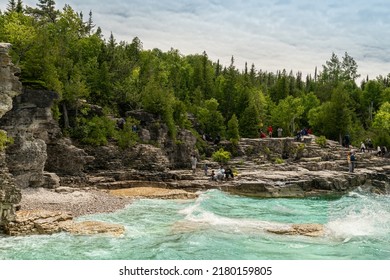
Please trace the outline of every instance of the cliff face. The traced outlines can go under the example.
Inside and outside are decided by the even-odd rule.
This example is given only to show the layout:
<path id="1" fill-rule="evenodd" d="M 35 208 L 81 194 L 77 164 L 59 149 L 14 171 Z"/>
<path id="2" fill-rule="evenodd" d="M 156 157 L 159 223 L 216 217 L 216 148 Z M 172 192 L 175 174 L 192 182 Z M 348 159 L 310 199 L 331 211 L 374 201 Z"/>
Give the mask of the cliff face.
<path id="1" fill-rule="evenodd" d="M 13 104 L 12 99 L 13 98 L 21 93 L 21 84 L 15 74 L 19 74 L 19 70 L 11 63 L 11 59 L 8 53 L 10 46 L 9 44 L 0 43 L 0 118 L 4 116 L 8 111 L 12 109 Z M 5 150 L 0 151 L 0 232 L 6 219 L 13 219 L 14 213 L 14 205 L 20 202 L 21 198 L 21 192 L 16 186 L 14 180 L 7 167 L 6 161 Z"/>

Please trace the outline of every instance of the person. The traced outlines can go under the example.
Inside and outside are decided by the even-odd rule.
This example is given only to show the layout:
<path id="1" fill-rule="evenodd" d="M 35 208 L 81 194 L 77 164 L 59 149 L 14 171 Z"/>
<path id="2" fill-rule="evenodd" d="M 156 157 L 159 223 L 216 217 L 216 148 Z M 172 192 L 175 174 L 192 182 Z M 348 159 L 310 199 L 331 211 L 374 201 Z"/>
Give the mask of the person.
<path id="1" fill-rule="evenodd" d="M 195 155 L 192 155 L 191 158 L 191 165 L 193 174 L 195 174 L 196 171 L 197 159 Z"/>
<path id="2" fill-rule="evenodd" d="M 204 164 L 204 168 L 203 166 L 205 176 L 209 175 L 208 174 L 208 165 L 206 164 Z"/>
<path id="3" fill-rule="evenodd" d="M 351 152 L 350 159 L 351 165 L 350 172 L 354 172 L 356 158 L 355 157 L 355 152 Z"/>
<path id="4" fill-rule="evenodd" d="M 296 134 L 296 139 L 295 137 L 296 141 L 301 141 L 302 137 L 301 131 L 298 130 Z"/>
<path id="5" fill-rule="evenodd" d="M 214 144 L 217 145 L 220 143 L 221 138 L 219 134 L 215 137 L 214 142 Z"/>
<path id="6" fill-rule="evenodd" d="M 217 175 L 216 173 L 216 178 L 219 182 L 219 180 L 223 180 L 225 176 L 225 171 L 223 167 L 221 166 L 218 170 Z"/>
<path id="7" fill-rule="evenodd" d="M 382 151 L 380 147 L 381 146 L 377 146 L 377 155 L 380 156 L 382 155 Z"/>
<path id="8" fill-rule="evenodd" d="M 347 148 L 349 148 L 350 144 L 350 137 L 348 134 L 344 136 L 344 140 L 343 143 L 344 145 L 343 146 Z"/>
<path id="9" fill-rule="evenodd" d="M 271 125 L 267 128 L 267 129 L 269 137 L 272 138 L 273 129 Z"/>
<path id="10" fill-rule="evenodd" d="M 124 126 L 126 122 L 124 118 L 121 118 L 117 120 L 117 128 L 121 130 L 125 129 L 124 128 Z"/>
<path id="11" fill-rule="evenodd" d="M 215 181 L 217 181 L 216 175 L 214 170 L 211 171 L 210 180 Z"/>
<path id="12" fill-rule="evenodd" d="M 225 177 L 227 180 L 230 176 L 233 180 L 234 179 L 234 175 L 231 169 L 232 168 L 227 167 L 229 168 L 226 168 L 225 173 Z"/>
<path id="13" fill-rule="evenodd" d="M 283 129 L 280 127 L 277 129 L 278 135 L 278 137 L 281 138 L 282 136 Z"/>
<path id="14" fill-rule="evenodd" d="M 360 151 L 364 153 L 365 153 L 366 147 L 364 143 L 362 141 L 361 144 Z"/>
<path id="15" fill-rule="evenodd" d="M 262 131 L 260 131 L 260 138 L 266 138 L 266 134 Z"/>
<path id="16" fill-rule="evenodd" d="M 372 142 L 370 138 L 369 137 L 366 141 L 366 144 L 368 152 L 370 152 L 371 149 L 372 151 L 374 147 Z"/>
<path id="17" fill-rule="evenodd" d="M 351 152 L 348 152 L 347 155 L 347 159 L 349 172 L 352 172 L 352 167 L 351 156 Z"/>

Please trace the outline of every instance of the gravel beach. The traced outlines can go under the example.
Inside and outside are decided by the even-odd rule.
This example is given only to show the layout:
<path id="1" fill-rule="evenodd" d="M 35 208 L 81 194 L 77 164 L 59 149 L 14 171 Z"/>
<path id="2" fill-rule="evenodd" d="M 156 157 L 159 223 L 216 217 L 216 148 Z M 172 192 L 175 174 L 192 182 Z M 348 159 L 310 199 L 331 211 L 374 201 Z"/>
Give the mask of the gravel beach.
<path id="1" fill-rule="evenodd" d="M 63 188 L 55 190 L 44 189 L 42 188 L 35 189 L 31 188 L 22 189 L 22 198 L 20 205 L 22 210 L 39 210 L 62 211 L 70 212 L 75 217 L 91 214 L 113 212 L 124 208 L 134 200 L 130 198 L 114 196 L 103 190 L 93 189 L 77 189 Z"/>

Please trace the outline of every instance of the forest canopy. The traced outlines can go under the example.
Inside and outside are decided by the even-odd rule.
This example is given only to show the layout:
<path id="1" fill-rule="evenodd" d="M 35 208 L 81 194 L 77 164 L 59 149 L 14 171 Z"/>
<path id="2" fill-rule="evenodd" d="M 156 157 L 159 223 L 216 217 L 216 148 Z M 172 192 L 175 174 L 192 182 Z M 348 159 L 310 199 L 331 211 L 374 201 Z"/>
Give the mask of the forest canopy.
<path id="1" fill-rule="evenodd" d="M 21 80 L 25 87 L 42 88 L 55 91 L 61 95 L 53 110 L 64 131 L 74 138 L 89 144 L 104 145 L 107 139 L 113 136 L 113 123 L 108 116 L 124 119 L 127 111 L 143 110 L 156 115 L 168 126 L 171 137 L 175 137 L 178 128 L 186 128 L 215 137 L 218 135 L 224 139 L 237 141 L 238 137 L 259 137 L 259 132 L 271 125 L 275 128 L 282 128 L 284 136 L 294 136 L 297 130 L 309 127 L 316 135 L 339 141 L 346 134 L 350 135 L 353 144 L 357 145 L 370 137 L 376 145 L 390 145 L 390 73 L 371 80 L 365 77 L 358 86 L 358 63 L 346 52 L 341 56 L 332 52 L 329 60 L 311 74 L 305 76 L 300 72 L 281 70 L 274 73 L 245 64 L 242 70 L 236 67 L 232 56 L 230 65 L 225 66 L 209 59 L 206 51 L 201 54 L 182 55 L 178 49 L 172 49 L 165 52 L 158 49 L 145 50 L 140 39 L 136 37 L 129 41 L 117 41 L 112 33 L 108 38 L 104 38 L 101 28 L 94 24 L 92 10 L 86 18 L 82 12 L 76 12 L 69 4 L 58 10 L 54 0 L 39 0 L 35 7 L 24 6 L 21 0 L 15 1 L 10 0 L 5 11 L 0 11 L 0 41 L 11 43 L 14 64 L 21 68 Z M 97 114 L 84 104 L 92 104 L 103 108 L 103 114 Z M 197 126 L 189 120 L 189 116 L 196 118 Z"/>

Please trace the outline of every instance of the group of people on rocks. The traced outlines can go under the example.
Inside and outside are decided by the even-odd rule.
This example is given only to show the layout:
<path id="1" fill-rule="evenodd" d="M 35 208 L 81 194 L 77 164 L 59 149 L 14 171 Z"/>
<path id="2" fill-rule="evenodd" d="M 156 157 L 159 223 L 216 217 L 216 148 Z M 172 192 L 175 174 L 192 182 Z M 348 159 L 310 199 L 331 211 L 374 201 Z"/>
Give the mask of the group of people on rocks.
<path id="1" fill-rule="evenodd" d="M 213 169 L 210 176 L 210 180 L 215 181 L 219 181 L 228 180 L 229 178 L 234 179 L 234 175 L 232 169 L 229 167 L 228 166 L 225 170 L 223 166 L 220 166 L 216 173 Z M 205 175 L 207 176 L 206 172 Z"/>
<path id="2" fill-rule="evenodd" d="M 219 181 L 228 180 L 229 178 L 234 179 L 234 174 L 231 168 L 227 166 L 226 170 L 223 166 L 220 166 L 217 170 L 217 171 L 212 170 L 210 175 L 208 174 L 208 170 L 209 168 L 207 163 L 203 165 L 204 176 L 210 176 L 210 180 L 215 181 Z M 191 165 L 192 173 L 194 174 L 196 173 L 197 163 L 198 162 L 196 157 L 193 153 L 191 156 Z"/>
<path id="3" fill-rule="evenodd" d="M 263 130 L 259 129 L 260 138 L 266 138 L 268 133 L 268 137 L 271 138 L 273 137 L 273 129 L 272 125 L 271 125 L 267 127 L 267 134 L 263 132 Z M 277 135 L 280 139 L 283 135 L 283 130 L 280 126 L 277 130 Z"/>
<path id="4" fill-rule="evenodd" d="M 365 153 L 366 151 L 369 152 L 373 151 L 376 155 L 381 156 L 386 156 L 388 152 L 387 147 L 385 146 L 380 146 L 378 145 L 376 150 L 374 150 L 374 147 L 371 141 L 372 140 L 368 138 L 365 142 L 361 142 L 360 147 L 360 152 Z"/>
<path id="5" fill-rule="evenodd" d="M 309 128 L 304 128 L 302 129 L 297 131 L 296 136 L 296 141 L 301 141 L 303 137 L 308 135 L 311 134 L 312 134 L 312 130 Z"/>
<path id="6" fill-rule="evenodd" d="M 374 147 L 370 138 L 367 138 L 365 142 L 361 142 L 359 151 L 362 153 L 371 152 L 378 156 L 386 156 L 388 155 L 388 151 L 386 146 L 380 146 L 378 145 L 376 150 L 374 150 Z M 354 172 L 355 167 L 356 163 L 356 154 L 354 150 L 352 150 L 347 153 L 347 159 L 349 170 L 349 172 Z M 349 143 L 347 142 L 349 141 L 346 141 L 342 143 L 344 144 L 348 144 L 346 147 L 349 148 Z M 346 140 L 349 140 L 349 138 L 343 138 Z"/>
<path id="7" fill-rule="evenodd" d="M 271 138 L 272 138 L 273 131 L 273 127 L 270 125 L 269 127 L 268 125 L 267 131 L 268 137 Z M 260 128 L 259 132 L 260 134 L 260 138 L 266 138 L 267 136 Z M 280 135 L 279 137 L 281 137 Z"/>

